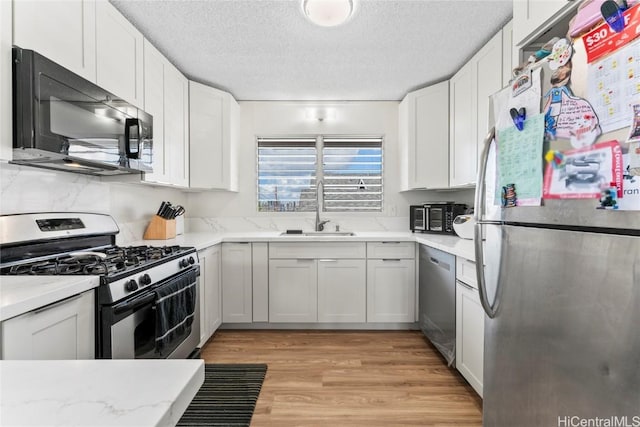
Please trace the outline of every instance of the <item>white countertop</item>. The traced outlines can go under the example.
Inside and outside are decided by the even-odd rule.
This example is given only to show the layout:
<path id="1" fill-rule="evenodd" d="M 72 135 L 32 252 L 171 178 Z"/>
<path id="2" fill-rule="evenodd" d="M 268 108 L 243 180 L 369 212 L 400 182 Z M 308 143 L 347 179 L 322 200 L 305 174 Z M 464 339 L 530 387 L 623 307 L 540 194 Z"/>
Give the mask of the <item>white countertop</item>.
<path id="1" fill-rule="evenodd" d="M 175 426 L 204 381 L 204 360 L 80 360 L 76 361 L 0 361 L 0 426 L 137 426 Z"/>
<path id="2" fill-rule="evenodd" d="M 0 276 L 0 322 L 5 320 L 58 301 L 93 288 L 99 286 L 99 276 Z"/>
<path id="3" fill-rule="evenodd" d="M 427 245 L 470 260 L 475 260 L 473 241 L 459 238 L 455 236 L 434 234 L 425 234 L 406 232 L 356 232 L 356 236 L 320 236 L 282 235 L 280 230 L 270 232 L 240 232 L 234 233 L 194 232 L 181 235 L 169 240 L 143 240 L 132 244 L 156 246 L 171 245 L 192 246 L 199 250 L 224 242 L 299 242 L 358 241 L 362 242 L 375 241 L 409 241 Z M 99 278 L 95 276 L 0 276 L 0 322 L 99 286 Z"/>
<path id="4" fill-rule="evenodd" d="M 204 232 L 193 232 L 180 235 L 173 239 L 165 240 L 146 240 L 135 242 L 135 244 L 152 245 L 173 245 L 192 246 L 199 250 L 224 242 L 311 242 L 334 241 L 387 241 L 391 240 L 398 241 L 414 241 L 418 243 L 427 245 L 470 260 L 475 260 L 473 240 L 462 239 L 456 236 L 435 234 L 426 234 L 406 232 L 355 232 L 355 236 L 321 236 L 281 235 L 281 230 L 271 232 L 250 232 L 228 233 Z"/>

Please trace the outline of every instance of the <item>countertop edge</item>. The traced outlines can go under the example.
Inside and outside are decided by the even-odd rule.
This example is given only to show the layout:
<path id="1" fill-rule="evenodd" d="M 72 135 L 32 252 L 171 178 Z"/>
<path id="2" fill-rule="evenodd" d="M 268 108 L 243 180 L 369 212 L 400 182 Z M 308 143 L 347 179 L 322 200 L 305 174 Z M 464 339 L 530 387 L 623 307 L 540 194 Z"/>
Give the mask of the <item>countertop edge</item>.
<path id="1" fill-rule="evenodd" d="M 99 286 L 100 281 L 98 276 L 65 276 L 64 280 L 50 287 L 47 285 L 37 285 L 37 290 L 43 291 L 32 296 L 18 299 L 7 304 L 3 301 L 3 303 L 0 307 L 0 321 L 4 321 L 70 297 L 95 288 Z M 25 286 L 30 286 L 26 284 L 14 286 L 0 282 L 0 290 L 3 294 L 2 299 L 6 297 L 6 293 L 10 292 L 12 287 Z M 28 276 L 41 278 L 44 276 Z M 4 278 L 13 276 L 2 276 Z"/>

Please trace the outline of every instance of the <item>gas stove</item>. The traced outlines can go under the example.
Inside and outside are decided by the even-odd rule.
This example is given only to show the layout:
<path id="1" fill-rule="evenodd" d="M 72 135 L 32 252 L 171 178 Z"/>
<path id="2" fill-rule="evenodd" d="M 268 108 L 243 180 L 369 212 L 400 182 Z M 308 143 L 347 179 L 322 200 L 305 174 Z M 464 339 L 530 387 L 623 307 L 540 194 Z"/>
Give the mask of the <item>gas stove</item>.
<path id="1" fill-rule="evenodd" d="M 77 252 L 54 257 L 54 258 L 18 264 L 3 268 L 0 274 L 11 275 L 102 275 L 106 278 L 112 278 L 125 274 L 134 273 L 136 269 L 143 268 L 170 258 L 191 252 L 191 248 L 185 248 L 178 246 L 164 246 L 160 247 L 142 246 L 136 246 L 126 247 L 114 246 L 108 248 Z"/>
<path id="2" fill-rule="evenodd" d="M 68 276 L 73 275 L 99 276 L 101 282 L 96 291 L 97 356 L 104 358 L 144 358 L 187 357 L 199 343 L 198 277 L 200 272 L 197 253 L 194 247 L 170 246 L 115 246 L 115 236 L 119 230 L 113 218 L 107 215 L 86 213 L 42 213 L 0 216 L 0 275 Z"/>
<path id="3" fill-rule="evenodd" d="M 9 215 L 0 217 L 0 222 L 3 232 L 3 239 L 0 245 L 0 275 L 98 275 L 102 286 L 108 287 L 99 290 L 99 298 L 106 303 L 113 303 L 127 296 L 134 294 L 151 285 L 197 264 L 196 248 L 177 246 L 132 246 L 124 247 L 115 245 L 115 235 L 119 230 L 112 218 L 106 215 L 82 213 L 72 214 L 45 213 L 47 214 L 31 214 Z"/>

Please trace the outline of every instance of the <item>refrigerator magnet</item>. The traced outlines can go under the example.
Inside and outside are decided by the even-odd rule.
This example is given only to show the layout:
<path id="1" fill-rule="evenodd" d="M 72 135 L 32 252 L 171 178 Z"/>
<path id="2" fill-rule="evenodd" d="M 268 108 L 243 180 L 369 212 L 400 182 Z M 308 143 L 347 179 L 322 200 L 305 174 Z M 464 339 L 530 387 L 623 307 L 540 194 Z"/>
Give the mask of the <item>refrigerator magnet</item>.
<path id="1" fill-rule="evenodd" d="M 596 209 L 603 209 L 616 210 L 619 208 L 617 202 L 617 188 L 615 182 L 611 182 L 609 187 L 602 189 L 600 199 L 599 198 L 600 205 Z"/>
<path id="2" fill-rule="evenodd" d="M 549 165 L 550 164 L 553 169 L 557 169 L 565 167 L 565 158 L 564 154 L 560 151 L 554 150 L 549 150 L 545 155 L 545 159 Z"/>
<path id="3" fill-rule="evenodd" d="M 510 109 L 510 114 L 515 126 L 519 131 L 523 131 L 524 127 L 524 123 L 526 119 L 526 109 L 523 107 L 519 109 L 513 108 Z"/>
<path id="4" fill-rule="evenodd" d="M 515 189 L 515 184 L 508 184 L 502 187 L 502 206 L 506 208 L 515 207 L 517 206 L 517 195 Z"/>
<path id="5" fill-rule="evenodd" d="M 572 47 L 569 41 L 565 38 L 559 40 L 554 44 L 550 55 L 547 57 L 549 61 L 549 66 L 551 70 L 557 70 L 558 68 L 567 64 L 571 58 L 573 51 Z"/>

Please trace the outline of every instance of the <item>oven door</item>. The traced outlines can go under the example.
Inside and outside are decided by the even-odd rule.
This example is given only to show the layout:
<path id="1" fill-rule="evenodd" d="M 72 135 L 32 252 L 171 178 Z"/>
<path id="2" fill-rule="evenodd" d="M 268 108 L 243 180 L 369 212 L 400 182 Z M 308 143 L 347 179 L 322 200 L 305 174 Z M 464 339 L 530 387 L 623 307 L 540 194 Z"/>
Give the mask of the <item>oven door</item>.
<path id="1" fill-rule="evenodd" d="M 428 209 L 429 214 L 428 215 L 428 230 L 434 232 L 441 232 L 445 229 L 443 225 L 445 218 L 445 212 L 444 208 L 440 207 L 432 207 Z"/>
<path id="2" fill-rule="evenodd" d="M 175 276 L 163 282 L 149 290 L 132 298 L 126 299 L 112 306 L 105 306 L 100 308 L 101 317 L 100 322 L 101 333 L 99 354 L 103 358 L 114 359 L 186 358 L 198 347 L 200 335 L 200 320 L 198 286 L 199 280 L 196 268 Z M 170 335 L 171 339 L 163 342 L 162 348 L 157 343 L 158 325 L 157 290 L 173 286 L 178 282 L 185 283 L 185 276 L 190 278 L 188 286 L 192 287 L 195 295 L 193 320 L 188 328 L 180 333 Z"/>

